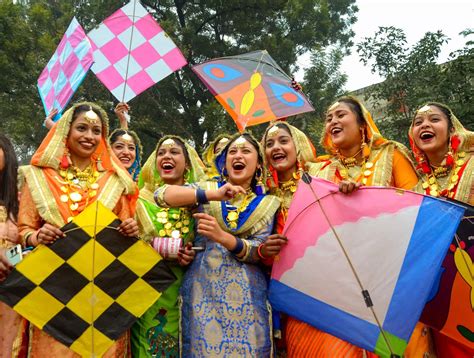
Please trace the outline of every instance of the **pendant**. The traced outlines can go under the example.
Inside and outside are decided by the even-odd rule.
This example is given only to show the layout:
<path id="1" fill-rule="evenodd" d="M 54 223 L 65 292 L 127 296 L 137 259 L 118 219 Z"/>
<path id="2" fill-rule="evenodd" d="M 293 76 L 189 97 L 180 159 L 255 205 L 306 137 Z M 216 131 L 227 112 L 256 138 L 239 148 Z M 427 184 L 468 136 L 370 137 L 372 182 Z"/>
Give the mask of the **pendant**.
<path id="1" fill-rule="evenodd" d="M 66 179 L 72 180 L 74 177 L 75 176 L 71 173 L 67 173 L 66 177 L 68 178 Z"/>
<path id="2" fill-rule="evenodd" d="M 373 173 L 372 172 L 371 170 L 365 170 L 363 174 L 364 174 L 364 176 L 368 177 L 369 176 Z"/>
<path id="3" fill-rule="evenodd" d="M 74 203 L 70 205 L 70 209 L 73 211 L 77 210 L 79 205 L 77 204 L 79 203 Z"/>
<path id="4" fill-rule="evenodd" d="M 434 179 L 436 178 L 430 177 L 428 181 L 430 185 L 435 184 L 436 180 Z"/>
<path id="5" fill-rule="evenodd" d="M 184 220 L 183 221 L 183 225 L 188 226 L 190 223 L 191 222 L 187 219 L 186 219 Z"/>
<path id="6" fill-rule="evenodd" d="M 175 228 L 180 229 L 182 227 L 182 223 L 181 222 L 177 222 L 175 225 Z"/>
<path id="7" fill-rule="evenodd" d="M 463 165 L 464 164 L 464 160 L 460 159 L 459 158 L 456 162 L 456 166 L 460 166 L 459 167 Z"/>
<path id="8" fill-rule="evenodd" d="M 93 190 L 89 192 L 89 197 L 91 198 L 96 196 L 97 195 L 97 191 L 95 190 Z"/>
<path id="9" fill-rule="evenodd" d="M 67 221 L 68 223 L 72 221 L 73 219 L 73 217 L 71 216 L 67 218 Z"/>
<path id="10" fill-rule="evenodd" d="M 182 233 L 185 234 L 189 232 L 189 228 L 187 227 L 183 227 L 181 230 Z"/>
<path id="11" fill-rule="evenodd" d="M 65 186 L 61 186 L 60 189 L 62 192 L 67 193 L 68 192 L 68 188 Z"/>
<path id="12" fill-rule="evenodd" d="M 165 237 L 166 233 L 166 231 L 162 229 L 158 231 L 160 232 L 158 233 L 160 237 Z"/>
<path id="13" fill-rule="evenodd" d="M 78 202 L 81 201 L 82 197 L 82 195 L 78 192 L 73 192 L 69 194 L 70 199 L 74 202 Z"/>
<path id="14" fill-rule="evenodd" d="M 172 225 L 170 222 L 168 222 L 164 225 L 165 229 L 169 230 L 167 229 L 171 229 Z"/>
<path id="15" fill-rule="evenodd" d="M 60 198 L 61 202 L 65 203 L 68 202 L 69 199 L 67 195 L 61 195 Z"/>
<path id="16" fill-rule="evenodd" d="M 348 171 L 346 169 L 342 169 L 341 168 L 340 173 L 343 178 L 347 178 L 348 176 Z"/>
<path id="17" fill-rule="evenodd" d="M 367 184 L 367 177 L 364 177 L 362 180 L 362 184 L 365 185 Z"/>
<path id="18" fill-rule="evenodd" d="M 92 183 L 90 187 L 91 189 L 96 190 L 99 188 L 99 184 L 95 183 Z"/>
<path id="19" fill-rule="evenodd" d="M 452 176 L 450 180 L 451 182 L 456 183 L 458 182 L 459 178 L 460 177 L 456 174 Z"/>
<path id="20" fill-rule="evenodd" d="M 430 190 L 430 195 L 436 197 L 440 196 L 439 195 L 438 191 L 436 190 Z"/>
<path id="21" fill-rule="evenodd" d="M 423 182 L 422 187 L 423 189 L 427 189 L 429 187 L 429 183 L 427 182 Z"/>
<path id="22" fill-rule="evenodd" d="M 239 216 L 238 216 L 237 212 L 233 211 L 232 211 L 228 213 L 227 217 L 227 221 L 232 222 L 237 221 Z"/>
<path id="23" fill-rule="evenodd" d="M 365 164 L 365 168 L 368 169 L 372 168 L 374 164 L 371 162 L 366 162 Z"/>

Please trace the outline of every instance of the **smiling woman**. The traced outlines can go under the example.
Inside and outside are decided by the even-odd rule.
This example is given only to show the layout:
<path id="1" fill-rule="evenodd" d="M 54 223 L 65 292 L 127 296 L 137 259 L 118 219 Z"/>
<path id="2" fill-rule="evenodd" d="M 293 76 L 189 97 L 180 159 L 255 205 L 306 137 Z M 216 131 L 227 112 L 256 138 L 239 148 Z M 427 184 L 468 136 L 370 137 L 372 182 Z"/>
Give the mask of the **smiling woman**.
<path id="1" fill-rule="evenodd" d="M 67 111 L 51 129 L 32 158 L 31 165 L 20 168 L 20 177 L 24 178 L 18 218 L 18 230 L 24 246 L 48 245 L 65 237 L 60 228 L 81 212 L 89 205 L 97 200 L 114 212 L 122 221 L 118 229 L 126 236 L 137 236 L 139 227 L 133 218 L 138 191 L 135 184 L 112 153 L 106 140 L 108 132 L 107 115 L 100 107 L 92 103 L 81 103 L 75 105 Z M 36 327 L 24 325 L 23 331 L 19 333 L 19 342 L 27 337 L 29 331 L 28 351 L 31 356 L 47 356 L 70 357 L 77 356 L 74 352 Z M 126 333 L 107 351 L 106 356 L 126 356 L 128 349 L 128 333 Z"/>
<path id="2" fill-rule="evenodd" d="M 160 206 L 186 206 L 194 207 L 199 204 L 195 216 L 197 220 L 195 246 L 204 248 L 203 252 L 198 252 L 185 275 L 180 292 L 182 300 L 181 317 L 181 356 L 249 356 L 268 357 L 272 356 L 271 317 L 266 292 L 266 282 L 264 274 L 256 264 L 260 259 L 257 252 L 259 246 L 272 231 L 274 215 L 279 205 L 278 198 L 267 195 L 257 189 L 263 182 L 263 156 L 258 142 L 248 134 L 239 135 L 232 137 L 216 158 L 216 167 L 223 177 L 218 182 L 214 181 L 202 182 L 190 188 L 179 186 L 164 186 L 155 191 L 155 198 Z"/>
<path id="3" fill-rule="evenodd" d="M 109 140 L 112 150 L 123 166 L 130 174 L 135 181 L 137 182 L 140 171 L 141 164 L 142 148 L 140 140 L 135 132 L 127 129 L 115 129 L 109 137 Z"/>

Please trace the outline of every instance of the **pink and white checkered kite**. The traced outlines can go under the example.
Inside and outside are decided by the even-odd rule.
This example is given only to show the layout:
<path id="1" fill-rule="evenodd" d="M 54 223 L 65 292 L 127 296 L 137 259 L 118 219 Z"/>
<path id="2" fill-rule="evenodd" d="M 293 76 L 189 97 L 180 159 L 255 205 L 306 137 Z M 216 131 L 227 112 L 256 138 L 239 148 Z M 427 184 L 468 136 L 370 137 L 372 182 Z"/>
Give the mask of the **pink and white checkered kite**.
<path id="1" fill-rule="evenodd" d="M 57 109 L 59 113 L 55 118 L 59 118 L 60 114 L 85 77 L 93 62 L 92 47 L 83 29 L 74 16 L 58 47 L 39 77 L 37 84 L 40 96 L 42 100 L 47 116 L 53 108 Z"/>
<path id="2" fill-rule="evenodd" d="M 133 0 L 103 21 L 99 27 L 91 31 L 88 35 L 93 47 L 94 64 L 91 69 L 119 101 L 128 101 L 161 80 L 182 67 L 187 63 L 181 52 L 153 18 L 138 1 Z"/>

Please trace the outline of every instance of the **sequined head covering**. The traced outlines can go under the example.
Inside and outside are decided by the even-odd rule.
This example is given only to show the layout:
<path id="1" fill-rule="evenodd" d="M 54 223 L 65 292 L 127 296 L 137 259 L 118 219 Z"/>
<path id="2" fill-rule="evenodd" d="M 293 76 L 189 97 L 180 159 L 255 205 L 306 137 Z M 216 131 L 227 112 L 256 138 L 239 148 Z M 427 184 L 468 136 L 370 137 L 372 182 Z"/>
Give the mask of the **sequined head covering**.
<path id="1" fill-rule="evenodd" d="M 38 167 L 49 168 L 58 170 L 62 159 L 67 149 L 67 140 L 72 122 L 76 118 L 73 118 L 75 109 L 82 106 L 88 106 L 98 117 L 102 124 L 102 133 L 100 142 L 95 151 L 90 158 L 95 161 L 100 160 L 104 169 L 110 171 L 114 171 L 119 177 L 126 189 L 126 194 L 134 194 L 136 190 L 135 184 L 128 173 L 121 164 L 112 152 L 107 140 L 108 134 L 108 117 L 105 111 L 99 106 L 94 103 L 88 102 L 82 102 L 74 105 L 65 112 L 59 120 L 55 123 L 41 143 L 31 160 L 31 165 Z"/>
<path id="2" fill-rule="evenodd" d="M 135 154 L 136 154 L 134 162 L 128 170 L 134 181 L 137 181 L 140 173 L 141 167 L 141 160 L 143 153 L 143 149 L 140 140 L 138 136 L 134 131 L 126 129 L 118 128 L 111 133 L 109 138 L 109 142 L 111 146 L 116 141 L 120 138 L 127 140 L 126 136 L 129 136 L 132 141 L 134 142 L 135 146 Z M 112 143 L 112 138 L 116 138 Z"/>
<path id="3" fill-rule="evenodd" d="M 207 168 L 208 177 L 212 178 L 218 176 L 219 174 L 214 162 L 215 156 L 219 153 L 215 153 L 215 149 L 220 143 L 225 141 L 225 145 L 230 140 L 231 136 L 228 134 L 219 134 L 214 140 L 210 142 L 206 149 L 203 152 L 203 160 Z"/>
<path id="4" fill-rule="evenodd" d="M 139 188 L 144 188 L 153 191 L 158 187 L 164 184 L 164 183 L 156 167 L 156 162 L 157 152 L 163 143 L 170 140 L 176 140 L 182 142 L 186 148 L 187 156 L 189 159 L 190 168 L 185 175 L 185 182 L 192 183 L 199 181 L 204 177 L 205 173 L 204 174 L 205 167 L 198 154 L 194 148 L 188 144 L 185 140 L 178 136 L 172 135 L 167 135 L 160 139 L 156 147 L 156 148 L 148 158 L 142 168 L 139 180 Z"/>
<path id="5" fill-rule="evenodd" d="M 366 133 L 368 141 L 368 145 L 370 149 L 376 149 L 388 141 L 381 135 L 378 129 L 369 112 L 361 102 L 357 98 L 350 96 L 346 96 L 339 99 L 329 107 L 327 111 L 331 110 L 340 103 L 350 103 L 354 102 L 360 107 L 362 114 L 362 119 L 366 125 Z M 322 145 L 328 152 L 332 154 L 336 152 L 336 148 L 332 142 L 330 134 L 323 127 L 323 134 L 321 140 Z"/>

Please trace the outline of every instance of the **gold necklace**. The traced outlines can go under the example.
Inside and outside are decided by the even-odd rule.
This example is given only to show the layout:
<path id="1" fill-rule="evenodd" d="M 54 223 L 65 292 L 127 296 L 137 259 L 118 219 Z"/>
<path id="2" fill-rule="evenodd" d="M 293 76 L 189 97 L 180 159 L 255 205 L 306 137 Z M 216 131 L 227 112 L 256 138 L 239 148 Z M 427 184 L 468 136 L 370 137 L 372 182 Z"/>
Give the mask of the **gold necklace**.
<path id="1" fill-rule="evenodd" d="M 459 172 L 462 167 L 465 163 L 465 152 L 458 152 L 455 157 L 453 169 L 452 167 L 450 172 L 447 166 L 430 166 L 432 171 L 428 174 L 425 174 L 422 186 L 426 194 L 436 197 L 443 196 L 451 198 L 454 198 L 455 193 L 451 191 L 457 186 L 460 179 Z M 449 178 L 445 184 L 444 187 L 438 182 L 437 178 L 448 176 L 449 172 Z"/>
<path id="2" fill-rule="evenodd" d="M 340 152 L 337 152 L 338 157 L 340 162 L 347 168 L 355 166 L 357 164 L 357 160 L 356 157 L 361 153 L 362 149 L 361 147 L 359 150 L 359 151 L 352 156 L 351 157 L 347 157 L 343 156 Z"/>
<path id="3" fill-rule="evenodd" d="M 60 178 L 57 179 L 61 185 L 60 189 L 63 193 L 60 197 L 60 202 L 67 203 L 72 215 L 68 218 L 68 222 L 73 219 L 71 218 L 79 213 L 79 204 L 85 197 L 86 201 L 84 207 L 87 207 L 89 200 L 95 197 L 99 188 L 97 181 L 100 174 L 91 164 L 85 169 L 83 171 L 73 165 L 64 170 L 59 171 Z"/>
<path id="4" fill-rule="evenodd" d="M 345 165 L 344 164 L 344 163 L 340 161 L 341 165 L 342 163 L 342 168 L 339 168 L 339 172 L 343 180 L 353 179 L 357 182 L 361 182 L 364 185 L 366 185 L 369 177 L 371 176 L 374 169 L 374 163 L 370 161 L 367 161 L 364 159 L 359 171 L 354 175 L 350 175 L 349 170 L 350 168 Z"/>
<path id="5" fill-rule="evenodd" d="M 227 207 L 227 215 L 226 219 L 228 227 L 231 229 L 236 229 L 238 225 L 238 220 L 241 213 L 247 208 L 250 203 L 253 193 L 250 188 L 250 192 L 247 192 L 247 193 L 242 200 L 238 208 L 234 209 L 228 209 Z M 226 203 L 226 208 L 227 206 L 227 201 Z"/>
<path id="6" fill-rule="evenodd" d="M 173 237 L 173 231 L 178 231 L 180 239 L 185 237 L 190 231 L 189 226 L 191 222 L 191 215 L 188 209 L 184 208 L 179 208 L 178 211 L 173 208 L 163 208 L 158 212 L 156 214 L 156 221 L 162 225 L 162 229 L 159 230 L 158 235 L 161 237 Z"/>

